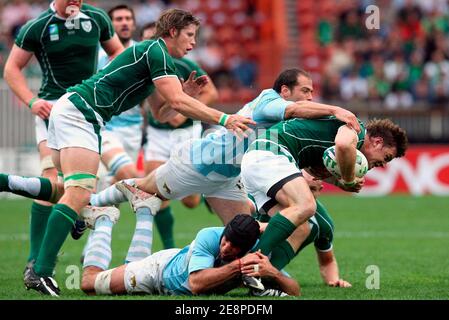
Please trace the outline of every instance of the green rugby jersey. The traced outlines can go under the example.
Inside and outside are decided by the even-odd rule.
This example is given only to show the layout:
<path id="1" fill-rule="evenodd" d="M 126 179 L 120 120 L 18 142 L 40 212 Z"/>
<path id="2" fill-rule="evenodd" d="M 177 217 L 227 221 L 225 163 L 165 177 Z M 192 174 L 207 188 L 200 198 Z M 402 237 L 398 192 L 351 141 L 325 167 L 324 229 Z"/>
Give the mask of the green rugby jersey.
<path id="1" fill-rule="evenodd" d="M 65 19 L 58 15 L 52 2 L 49 9 L 34 19 L 27 22 L 20 30 L 15 42 L 18 47 L 35 54 L 42 70 L 43 78 L 38 95 L 40 99 L 55 100 L 65 94 L 67 88 L 77 84 L 93 75 L 96 71 L 98 43 L 106 41 L 112 38 L 114 34 L 114 29 L 108 16 L 104 11 L 87 4 L 83 4 L 78 14 L 72 19 Z"/>
<path id="2" fill-rule="evenodd" d="M 109 121 L 112 117 L 132 108 L 146 98 L 154 91 L 155 87 L 153 81 L 165 77 L 177 77 L 176 70 L 172 57 L 168 53 L 166 45 L 163 39 L 159 38 L 160 39 L 143 41 L 133 46 L 128 48 L 113 60 L 104 68 L 90 78 L 75 86 L 68 89 L 67 92 L 75 92 L 82 97 L 84 101 L 102 117 L 105 122 Z M 75 104 L 78 108 L 83 107 Z"/>
<path id="3" fill-rule="evenodd" d="M 185 81 L 188 79 L 192 71 L 196 71 L 196 78 L 207 74 L 200 66 L 191 60 L 186 58 L 182 58 L 178 59 L 174 58 L 173 60 L 176 68 L 176 72 L 179 78 Z M 168 123 L 162 123 L 158 121 L 153 117 L 151 112 L 148 112 L 148 124 L 153 127 L 161 129 L 168 129 L 172 130 L 178 128 L 184 128 L 193 125 L 193 120 L 189 118 L 183 124 L 178 127 L 174 127 Z"/>
<path id="4" fill-rule="evenodd" d="M 332 116 L 315 119 L 307 119 L 297 118 L 280 122 L 272 127 L 251 144 L 248 150 L 267 150 L 288 157 L 291 162 L 296 162 L 299 168 L 313 167 L 318 165 L 322 166 L 322 157 L 325 150 L 329 147 L 335 145 L 335 137 L 339 129 L 344 123 Z M 361 131 L 358 135 L 357 149 L 360 149 L 363 144 L 366 130 L 362 122 L 359 120 Z"/>

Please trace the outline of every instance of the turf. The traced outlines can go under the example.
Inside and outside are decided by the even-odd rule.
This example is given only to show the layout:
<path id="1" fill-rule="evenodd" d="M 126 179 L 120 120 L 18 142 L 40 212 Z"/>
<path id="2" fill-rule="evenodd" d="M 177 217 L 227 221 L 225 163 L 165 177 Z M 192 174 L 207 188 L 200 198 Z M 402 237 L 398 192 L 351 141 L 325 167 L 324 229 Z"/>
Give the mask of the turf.
<path id="1" fill-rule="evenodd" d="M 429 196 L 414 198 L 406 196 L 397 196 L 377 198 L 362 198 L 346 196 L 323 196 L 322 201 L 328 208 L 334 221 L 335 227 L 334 249 L 340 269 L 341 277 L 351 282 L 353 287 L 349 289 L 331 288 L 324 285 L 320 277 L 314 247 L 310 246 L 297 256 L 287 268 L 287 272 L 298 280 L 302 289 L 302 299 L 448 299 L 449 275 L 449 263 L 447 246 L 449 238 L 448 199 L 443 197 L 435 197 Z M 51 299 L 24 289 L 22 281 L 22 273 L 28 253 L 29 210 L 31 202 L 27 200 L 0 200 L 0 260 L 2 264 L 0 271 L 0 299 Z M 77 270 L 81 271 L 79 259 L 86 236 L 77 242 L 69 237 L 59 254 L 56 272 L 56 278 L 62 290 L 63 299 L 195 299 L 190 297 L 135 296 L 131 297 L 88 297 L 75 288 L 78 284 Z M 176 218 L 175 233 L 176 244 L 180 247 L 189 243 L 200 228 L 220 225 L 219 219 L 203 206 L 194 210 L 186 209 L 176 202 L 173 206 Z M 112 267 L 121 264 L 125 256 L 130 242 L 135 221 L 127 204 L 121 207 L 122 214 L 120 220 L 114 229 L 112 246 L 113 254 Z M 367 272 L 367 266 L 376 266 L 380 273 L 380 289 L 367 289 L 366 282 L 371 274 Z M 248 299 L 246 290 L 237 289 L 224 296 L 201 297 L 201 299 Z M 161 242 L 156 234 L 154 241 L 154 251 L 161 249 Z"/>

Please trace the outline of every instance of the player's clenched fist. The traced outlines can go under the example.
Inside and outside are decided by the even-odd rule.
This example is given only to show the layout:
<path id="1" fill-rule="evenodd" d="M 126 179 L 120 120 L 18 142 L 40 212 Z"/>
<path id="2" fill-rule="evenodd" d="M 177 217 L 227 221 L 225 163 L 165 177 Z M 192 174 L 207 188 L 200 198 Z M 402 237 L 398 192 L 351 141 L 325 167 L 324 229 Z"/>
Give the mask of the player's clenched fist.
<path id="1" fill-rule="evenodd" d="M 44 120 L 49 118 L 51 110 L 53 105 L 49 102 L 45 100 L 41 99 L 37 99 L 32 103 L 31 108 L 31 112 L 35 115 L 40 117 L 40 118 Z"/>

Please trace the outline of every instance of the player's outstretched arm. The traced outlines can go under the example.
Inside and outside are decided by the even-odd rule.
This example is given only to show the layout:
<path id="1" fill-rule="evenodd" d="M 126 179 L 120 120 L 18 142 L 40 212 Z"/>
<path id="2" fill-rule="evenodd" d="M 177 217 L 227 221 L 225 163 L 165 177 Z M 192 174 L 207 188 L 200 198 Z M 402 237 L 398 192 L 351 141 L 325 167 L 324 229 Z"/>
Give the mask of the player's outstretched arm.
<path id="1" fill-rule="evenodd" d="M 190 118 L 213 124 L 220 124 L 231 130 L 235 131 L 238 134 L 240 134 L 248 129 L 248 124 L 255 124 L 255 122 L 250 119 L 237 115 L 227 115 L 222 112 L 209 107 L 197 100 L 189 96 L 183 92 L 181 84 L 177 78 L 173 77 L 165 77 L 153 81 L 160 94 L 174 110 Z"/>
<path id="2" fill-rule="evenodd" d="M 352 128 L 357 132 L 360 132 L 361 128 L 356 116 L 351 112 L 347 110 L 340 107 L 308 101 L 298 101 L 288 106 L 285 111 L 285 119 L 298 118 L 317 118 L 327 116 L 335 116 L 339 120 L 345 123 Z"/>
<path id="3" fill-rule="evenodd" d="M 344 280 L 339 277 L 339 272 L 338 267 L 333 250 L 323 252 L 318 250 L 317 249 L 317 254 L 320 271 L 321 276 L 324 282 L 328 285 L 334 287 L 353 287 L 350 283 Z"/>

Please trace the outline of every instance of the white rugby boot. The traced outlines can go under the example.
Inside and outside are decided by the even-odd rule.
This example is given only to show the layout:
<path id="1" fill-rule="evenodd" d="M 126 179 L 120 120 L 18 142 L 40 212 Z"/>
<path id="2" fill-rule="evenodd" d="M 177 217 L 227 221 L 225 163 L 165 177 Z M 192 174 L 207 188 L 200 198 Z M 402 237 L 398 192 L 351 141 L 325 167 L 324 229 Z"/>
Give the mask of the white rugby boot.
<path id="1" fill-rule="evenodd" d="M 162 200 L 154 194 L 150 194 L 137 188 L 137 186 L 128 184 L 124 181 L 121 181 L 115 184 L 116 188 L 122 192 L 126 197 L 129 201 L 132 208 L 134 212 L 141 208 L 146 208 L 150 210 L 151 215 L 155 216 L 160 209 L 162 204 Z"/>
<path id="2" fill-rule="evenodd" d="M 113 223 L 115 224 L 118 220 L 120 216 L 120 212 L 118 208 L 110 206 L 111 207 L 100 207 L 86 206 L 81 212 L 80 216 L 84 219 L 85 222 L 87 227 L 93 230 L 95 229 L 95 222 L 99 217 L 104 216 L 108 216 Z"/>

